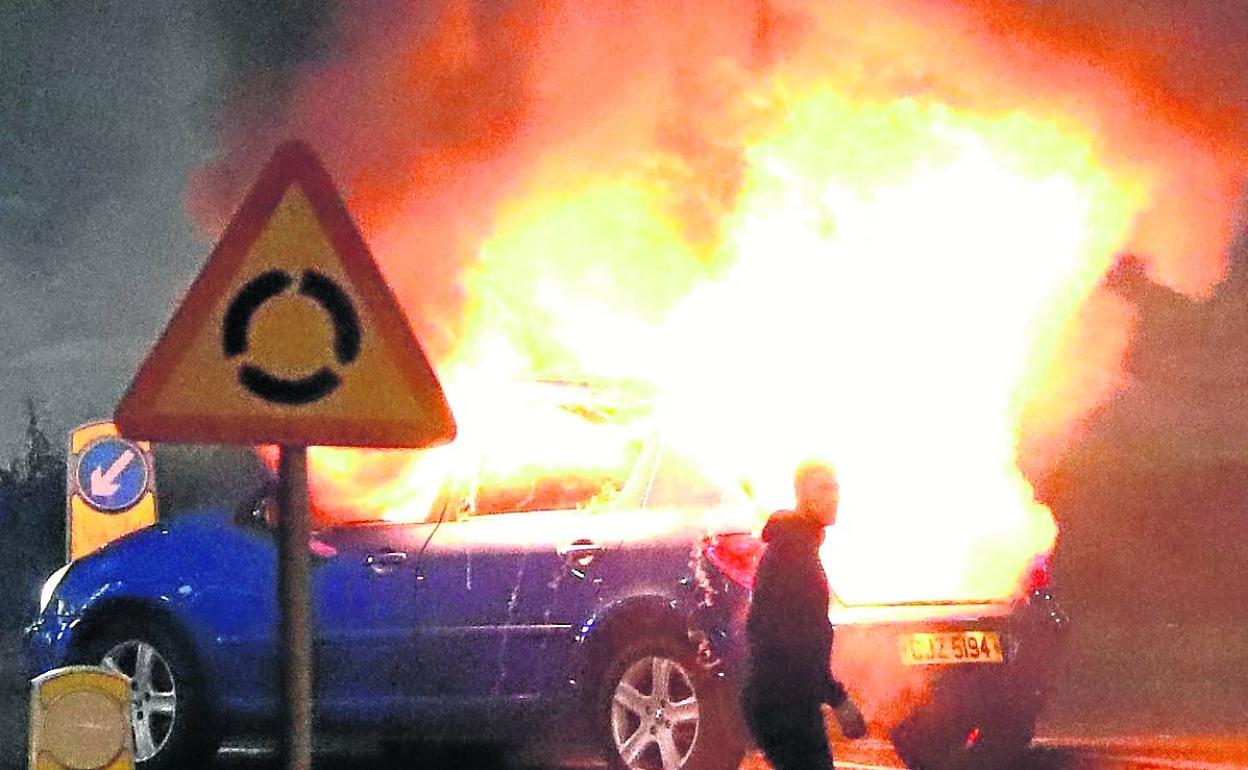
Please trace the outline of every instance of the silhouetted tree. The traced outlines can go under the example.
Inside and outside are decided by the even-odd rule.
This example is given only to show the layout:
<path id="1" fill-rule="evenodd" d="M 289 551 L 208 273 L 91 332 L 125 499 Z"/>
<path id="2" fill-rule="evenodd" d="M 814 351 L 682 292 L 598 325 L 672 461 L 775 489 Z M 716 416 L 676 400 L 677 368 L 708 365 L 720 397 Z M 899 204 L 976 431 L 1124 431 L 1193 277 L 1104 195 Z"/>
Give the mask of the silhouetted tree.
<path id="1" fill-rule="evenodd" d="M 28 420 L 26 431 L 26 469 L 28 479 L 37 479 L 62 478 L 65 470 L 65 455 L 54 448 L 51 442 L 39 425 L 38 413 L 33 399 L 28 397 L 25 402 Z"/>
<path id="2" fill-rule="evenodd" d="M 40 425 L 38 410 L 33 399 L 26 399 L 27 420 L 23 453 L 9 461 L 8 467 L 0 470 L 0 539 L 0 623 L 11 626 L 29 616 L 42 579 L 64 561 L 66 459 L 62 450 L 57 449 Z"/>

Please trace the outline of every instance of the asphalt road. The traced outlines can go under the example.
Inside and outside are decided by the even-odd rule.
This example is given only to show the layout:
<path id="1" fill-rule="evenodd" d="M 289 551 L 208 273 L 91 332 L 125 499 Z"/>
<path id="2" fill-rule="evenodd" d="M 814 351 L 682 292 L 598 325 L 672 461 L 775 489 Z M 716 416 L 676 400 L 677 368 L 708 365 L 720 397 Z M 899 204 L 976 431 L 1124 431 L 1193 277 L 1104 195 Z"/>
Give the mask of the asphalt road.
<path id="1" fill-rule="evenodd" d="M 1168 768 L 1172 770 L 1222 770 L 1248 767 L 1248 624 L 1235 617 L 1216 624 L 1185 623 L 1175 628 L 1108 622 L 1086 614 L 1072 631 L 1068 648 L 1055 675 L 1032 752 L 1019 767 L 998 770 L 1117 770 L 1121 768 Z M 315 759 L 316 770 L 373 770 L 378 767 L 432 770 L 554 770 L 546 761 L 513 757 L 505 762 L 487 756 L 458 754 L 393 756 L 376 745 L 327 741 Z M 0 641 L 0 770 L 19 770 L 25 767 L 25 708 L 28 690 L 16 671 L 16 633 L 2 633 Z M 280 770 L 270 748 L 259 742 L 233 741 L 220 752 L 217 764 L 221 770 Z M 902 767 L 886 743 L 837 744 L 838 766 L 860 770 Z M 749 756 L 740 770 L 766 770 L 766 763 L 757 755 Z M 1139 638 L 1151 640 L 1146 649 L 1137 644 Z"/>
<path id="2" fill-rule="evenodd" d="M 1165 770 L 1225 770 L 1248 767 L 1248 722 L 1239 721 L 1241 712 L 1224 708 L 1216 720 L 1218 699 L 1209 696 L 1227 691 L 1223 700 L 1239 702 L 1235 668 L 1222 668 L 1209 672 L 1210 688 L 1175 692 L 1186 697 L 1170 700 L 1172 712 L 1142 707 L 1153 701 L 1151 692 L 1132 693 L 1108 684 L 1119 677 L 1092 664 L 1110 655 L 1068 656 L 1071 666 L 1059 679 L 1029 756 L 1016 767 L 998 770 L 1123 770 L 1130 768 Z M 316 770 L 372 770 L 379 767 L 440 770 L 555 770 L 548 761 L 522 757 L 503 758 L 452 752 L 437 754 L 388 754 L 377 744 L 328 740 L 319 747 L 314 763 Z M 25 700 L 29 694 L 16 676 L 5 676 L 0 701 L 0 769 L 13 770 L 25 769 Z M 838 767 L 863 770 L 903 767 L 887 743 L 877 741 L 837 742 L 835 746 Z M 270 742 L 235 740 L 223 747 L 215 765 L 221 770 L 280 770 Z M 0 637 L 0 668 L 9 668 L 15 659 L 15 639 L 8 634 Z M 767 763 L 757 754 L 749 755 L 739 770 L 767 770 Z M 602 766 L 588 760 L 563 766 L 578 769 Z M 1094 673 L 1100 673 L 1082 687 L 1076 683 Z M 1087 706 L 1099 697 L 1100 709 Z M 1156 677 L 1135 677 L 1148 684 Z"/>
<path id="3" fill-rule="evenodd" d="M 1248 767 L 1248 736 L 1171 736 L 1084 738 L 1046 736 L 1036 739 L 1028 756 L 1014 768 L 1000 768 L 1004 770 L 1227 770 Z M 319 751 L 313 766 L 319 770 L 362 770 L 380 767 L 397 768 L 410 767 L 425 770 L 556 770 L 550 766 L 464 754 L 455 755 L 392 757 L 374 746 L 350 746 L 342 744 Z M 886 742 L 866 740 L 854 743 L 835 742 L 836 766 L 850 770 L 896 770 L 904 767 Z M 236 743 L 222 750 L 217 763 L 219 770 L 279 770 L 279 764 L 267 748 L 254 744 Z M 751 753 L 741 764 L 740 770 L 768 770 L 769 766 L 759 753 Z M 562 766 L 579 770 L 599 765 L 582 763 Z"/>

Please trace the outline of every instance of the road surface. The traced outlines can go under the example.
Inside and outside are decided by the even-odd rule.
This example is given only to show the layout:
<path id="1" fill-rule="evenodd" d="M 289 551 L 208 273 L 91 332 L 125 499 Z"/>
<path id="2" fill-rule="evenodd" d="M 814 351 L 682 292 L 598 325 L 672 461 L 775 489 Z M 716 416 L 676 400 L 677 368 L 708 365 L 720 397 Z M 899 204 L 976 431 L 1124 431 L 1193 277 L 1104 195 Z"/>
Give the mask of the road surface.
<path id="1" fill-rule="evenodd" d="M 1098 738 L 1044 737 L 1036 740 L 1028 757 L 1016 767 L 999 770 L 1229 770 L 1248 767 L 1248 740 L 1247 736 L 1161 736 Z M 314 766 L 319 770 L 371 770 L 377 767 L 418 767 L 429 770 L 512 770 L 547 770 L 547 766 L 514 761 L 505 762 L 472 755 L 411 758 L 410 762 L 392 761 L 376 747 L 341 745 L 328 746 L 318 754 Z M 904 767 L 886 742 L 868 740 L 855 743 L 836 743 L 836 766 L 848 770 L 896 770 Z M 222 750 L 217 763 L 218 770 L 280 770 L 270 751 L 258 744 L 235 743 Z M 742 763 L 740 770 L 769 770 L 769 766 L 758 753 L 751 753 Z M 593 764 L 572 764 L 565 767 L 584 770 Z"/>

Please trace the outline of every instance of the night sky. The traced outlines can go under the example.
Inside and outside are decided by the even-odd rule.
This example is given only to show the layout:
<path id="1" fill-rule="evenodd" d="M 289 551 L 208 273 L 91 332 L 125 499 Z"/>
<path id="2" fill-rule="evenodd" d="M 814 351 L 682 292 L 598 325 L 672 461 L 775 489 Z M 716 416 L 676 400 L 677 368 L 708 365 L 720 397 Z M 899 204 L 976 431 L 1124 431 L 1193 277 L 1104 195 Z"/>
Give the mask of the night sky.
<path id="1" fill-rule="evenodd" d="M 323 54 L 331 18 L 322 2 L 251 3 L 244 0 L 144 0 L 88 3 L 4 0 L 0 21 L 0 315 L 0 457 L 19 449 L 25 424 L 24 401 L 30 396 L 54 438 L 78 423 L 107 416 L 210 250 L 216 234 L 197 232 L 184 207 L 189 174 L 213 155 L 218 115 L 238 85 L 265 76 L 278 94 L 283 73 L 300 61 Z"/>

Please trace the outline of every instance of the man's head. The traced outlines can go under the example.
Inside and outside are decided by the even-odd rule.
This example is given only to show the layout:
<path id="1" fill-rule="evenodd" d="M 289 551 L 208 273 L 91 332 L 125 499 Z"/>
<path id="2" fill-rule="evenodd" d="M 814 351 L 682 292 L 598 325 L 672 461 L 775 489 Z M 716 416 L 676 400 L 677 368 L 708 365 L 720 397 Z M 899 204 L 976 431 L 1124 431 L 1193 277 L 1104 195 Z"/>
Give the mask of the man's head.
<path id="1" fill-rule="evenodd" d="M 839 499 L 839 486 L 833 469 L 826 463 L 815 460 L 808 460 L 799 465 L 795 473 L 794 482 L 797 511 L 811 517 L 824 526 L 835 524 Z"/>

